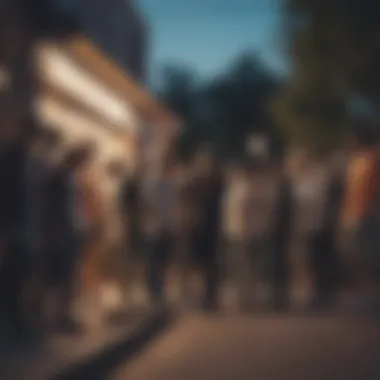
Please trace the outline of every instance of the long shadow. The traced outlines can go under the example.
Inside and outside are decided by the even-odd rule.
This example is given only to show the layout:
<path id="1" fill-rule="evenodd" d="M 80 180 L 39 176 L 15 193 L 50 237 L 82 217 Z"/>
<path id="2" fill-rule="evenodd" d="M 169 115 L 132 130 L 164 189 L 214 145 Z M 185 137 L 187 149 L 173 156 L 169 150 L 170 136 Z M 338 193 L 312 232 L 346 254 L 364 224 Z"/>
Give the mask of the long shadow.
<path id="1" fill-rule="evenodd" d="M 117 367 L 127 362 L 141 350 L 157 335 L 163 331 L 168 325 L 172 319 L 172 316 L 165 314 L 161 314 L 153 317 L 139 328 L 134 334 L 127 339 L 114 345 L 106 352 L 102 352 L 80 363 L 74 365 L 49 378 L 49 380 L 107 380 Z"/>

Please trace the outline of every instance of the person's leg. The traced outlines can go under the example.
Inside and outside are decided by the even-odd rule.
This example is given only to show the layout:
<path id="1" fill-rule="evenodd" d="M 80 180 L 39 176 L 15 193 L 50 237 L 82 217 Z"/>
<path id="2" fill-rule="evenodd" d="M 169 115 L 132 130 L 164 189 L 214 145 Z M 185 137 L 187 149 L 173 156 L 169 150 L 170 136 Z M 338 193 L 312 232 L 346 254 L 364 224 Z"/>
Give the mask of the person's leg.
<path id="1" fill-rule="evenodd" d="M 310 301 L 309 301 L 312 308 L 318 307 L 319 283 L 320 285 L 319 260 L 320 260 L 319 253 L 320 253 L 319 246 L 319 239 L 315 236 L 311 236 L 308 241 L 307 250 L 309 269 L 312 279 L 313 288 L 312 289 L 312 297 Z"/>
<path id="2" fill-rule="evenodd" d="M 17 258 L 15 257 L 16 251 L 12 248 L 11 248 L 2 262 L 2 287 L 3 285 L 2 294 L 2 313 L 7 324 L 13 332 L 18 332 L 22 326 L 22 320 L 20 312 L 20 305 L 21 285 L 22 283 L 21 278 L 21 274 Z"/>
<path id="3" fill-rule="evenodd" d="M 321 307 L 327 308 L 333 306 L 335 295 L 337 288 L 337 261 L 336 254 L 333 237 L 326 236 L 323 242 L 321 252 L 321 277 L 320 290 L 321 294 L 319 298 L 321 299 Z"/>
<path id="4" fill-rule="evenodd" d="M 77 295 L 77 282 L 78 278 L 77 273 L 78 263 L 77 258 L 71 258 L 72 261 L 67 263 L 60 279 L 60 283 L 57 287 L 57 294 L 59 298 L 58 309 L 58 328 L 65 333 L 78 333 L 82 331 L 82 322 L 77 321 L 73 314 L 74 312 L 74 307 Z"/>
<path id="5" fill-rule="evenodd" d="M 161 251 L 160 258 L 161 256 L 160 265 L 160 285 L 162 296 L 166 301 L 167 295 L 168 294 L 164 294 L 165 290 L 168 287 L 165 285 L 176 285 L 169 279 L 173 279 L 169 274 L 170 270 L 168 270 L 172 267 L 173 261 L 173 255 L 172 255 L 174 247 L 174 237 L 172 233 L 168 232 L 163 234 L 161 246 Z"/>
<path id="6" fill-rule="evenodd" d="M 257 277 L 259 281 L 258 282 L 259 293 L 258 293 L 260 302 L 267 307 L 270 302 L 271 294 L 272 276 L 273 260 L 273 256 L 271 253 L 271 249 L 270 240 L 266 236 L 262 236 L 257 238 L 256 243 L 256 260 L 258 272 Z"/>
<path id="7" fill-rule="evenodd" d="M 183 302 L 187 305 L 190 300 L 191 296 L 191 288 L 190 284 L 191 276 L 192 251 L 192 247 L 191 240 L 189 235 L 179 235 L 176 241 L 176 254 L 178 258 L 178 262 L 180 282 L 180 289 L 181 295 Z"/>
<path id="8" fill-rule="evenodd" d="M 78 278 L 79 257 L 82 253 L 83 248 L 79 241 L 74 238 L 72 240 L 68 239 L 62 246 L 62 250 L 59 255 L 61 263 L 61 268 L 58 285 L 57 287 L 59 300 L 59 307 L 58 314 L 59 321 L 63 328 L 73 329 L 77 330 L 77 326 L 73 317 L 73 310 L 75 302 Z"/>
<path id="9" fill-rule="evenodd" d="M 156 243 L 154 237 L 147 237 L 145 244 L 146 258 L 146 283 L 147 291 L 149 295 L 151 302 L 155 298 L 156 292 L 156 283 L 155 260 Z"/>
<path id="10" fill-rule="evenodd" d="M 253 295 L 253 283 L 251 267 L 250 263 L 251 257 L 250 246 L 247 241 L 239 241 L 235 243 L 235 251 L 237 267 L 235 271 L 236 278 L 238 285 L 238 294 L 239 304 L 242 309 L 248 311 L 252 307 Z"/>
<path id="11" fill-rule="evenodd" d="M 24 296 L 28 282 L 30 279 L 31 253 L 27 251 L 28 247 L 24 246 L 17 241 L 11 248 L 9 252 L 8 282 L 9 286 L 6 292 L 7 296 L 7 305 L 11 326 L 18 332 L 23 332 L 26 327 L 26 320 L 24 304 Z"/>
<path id="12" fill-rule="evenodd" d="M 237 248 L 236 242 L 232 239 L 226 238 L 224 242 L 224 255 L 223 253 L 224 261 L 224 277 L 226 288 L 228 300 L 228 304 L 236 307 L 238 302 L 239 290 L 239 271 L 240 267 L 239 263 L 239 259 L 236 252 Z"/>
<path id="13" fill-rule="evenodd" d="M 126 299 L 135 300 L 135 296 L 137 291 L 138 284 L 141 279 L 140 276 L 141 264 L 139 260 L 138 253 L 138 247 L 136 234 L 135 229 L 133 225 L 126 226 L 126 232 L 119 247 L 117 249 L 119 253 L 123 258 L 122 279 L 122 284 L 124 295 Z"/>
<path id="14" fill-rule="evenodd" d="M 328 271 L 330 270 L 328 261 L 329 252 L 326 251 L 328 247 L 326 246 L 324 237 L 318 234 L 312 237 L 310 241 L 310 254 L 310 267 L 314 285 L 312 302 L 311 300 L 312 307 L 320 309 L 326 307 L 328 303 Z"/>
<path id="15" fill-rule="evenodd" d="M 287 308 L 289 304 L 289 280 L 290 278 L 288 261 L 286 256 L 287 252 L 286 247 L 282 244 L 277 244 L 272 255 L 273 256 L 272 265 L 273 270 L 272 275 L 272 286 L 273 291 L 272 300 L 273 306 L 275 310 L 282 310 Z"/>
<path id="16" fill-rule="evenodd" d="M 67 323 L 71 322 L 73 318 L 72 313 L 72 309 L 74 301 L 75 293 L 75 279 L 74 270 L 70 268 L 69 270 L 68 268 L 62 279 L 61 286 L 59 290 L 60 294 L 59 293 L 60 299 L 60 309 L 59 313 L 61 322 L 63 323 Z"/>
<path id="17" fill-rule="evenodd" d="M 205 285 L 204 306 L 208 309 L 213 309 L 217 308 L 218 300 L 219 283 L 220 278 L 218 257 L 217 256 L 217 251 L 216 242 L 211 241 L 207 244 L 208 248 L 205 252 L 205 256 L 203 264 L 203 268 L 205 280 Z"/>
<path id="18" fill-rule="evenodd" d="M 249 267 L 251 279 L 252 289 L 252 299 L 256 305 L 260 297 L 260 292 L 263 281 L 263 259 L 261 250 L 260 239 L 258 238 L 253 238 L 249 244 L 248 257 L 248 262 L 247 266 Z"/>
<path id="19" fill-rule="evenodd" d="M 148 288 L 152 302 L 161 301 L 163 296 L 163 280 L 164 276 L 163 271 L 163 240 L 162 236 L 156 236 L 158 237 L 151 238 L 148 243 Z"/>

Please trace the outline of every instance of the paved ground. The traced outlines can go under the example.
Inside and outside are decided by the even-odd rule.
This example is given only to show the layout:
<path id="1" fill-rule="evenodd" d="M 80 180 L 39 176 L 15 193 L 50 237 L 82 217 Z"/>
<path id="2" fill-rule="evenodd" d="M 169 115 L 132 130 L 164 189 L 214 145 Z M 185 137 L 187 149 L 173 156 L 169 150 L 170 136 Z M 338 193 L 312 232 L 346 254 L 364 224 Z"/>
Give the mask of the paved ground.
<path id="1" fill-rule="evenodd" d="M 148 313 L 141 314 L 136 313 L 129 316 L 115 325 L 95 328 L 77 336 L 65 336 L 52 334 L 43 339 L 42 338 L 31 341 L 20 342 L 18 346 L 13 343 L 13 350 L 4 350 L 0 356 L 0 379 L 8 380 L 42 380 L 47 379 L 64 368 L 70 366 L 79 361 L 84 360 L 120 340 L 124 339 L 136 329 L 147 317 Z"/>
<path id="2" fill-rule="evenodd" d="M 380 321 L 373 319 L 352 319 L 340 317 L 266 316 L 208 316 L 199 314 L 186 316 L 182 318 L 133 361 L 116 370 L 112 380 L 241 380 L 278 380 L 296 379 L 309 380 L 376 380 L 380 379 Z"/>

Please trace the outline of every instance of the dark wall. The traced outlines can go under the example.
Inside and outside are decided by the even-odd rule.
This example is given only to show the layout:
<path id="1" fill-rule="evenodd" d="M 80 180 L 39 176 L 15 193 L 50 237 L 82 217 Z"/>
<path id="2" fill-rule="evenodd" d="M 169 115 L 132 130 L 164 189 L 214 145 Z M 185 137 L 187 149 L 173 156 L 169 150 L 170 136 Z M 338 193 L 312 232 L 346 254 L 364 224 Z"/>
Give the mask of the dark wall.
<path id="1" fill-rule="evenodd" d="M 54 37 L 65 36 L 68 34 L 79 31 L 81 27 L 79 7 L 82 0 L 73 1 L 67 0 L 17 0 L 20 4 L 24 11 L 30 27 L 34 30 L 37 35 L 47 37 Z"/>
<path id="2" fill-rule="evenodd" d="M 97 44 L 108 55 L 131 75 L 140 81 L 144 81 L 146 74 L 146 61 L 148 30 L 146 22 L 140 14 L 137 7 L 131 1 L 121 0 L 83 0 L 82 23 L 83 29 L 86 35 Z"/>
<path id="3" fill-rule="evenodd" d="M 0 90 L 0 126 L 2 131 L 15 128 L 27 131 L 31 126 L 35 125 L 34 109 L 33 105 L 35 96 L 39 88 L 39 82 L 35 65 L 34 53 L 35 43 L 41 39 L 66 37 L 78 31 L 80 27 L 77 16 L 71 7 L 62 8 L 58 0 L 3 0 L 0 4 L 0 68 L 7 73 L 9 78 L 9 84 Z"/>

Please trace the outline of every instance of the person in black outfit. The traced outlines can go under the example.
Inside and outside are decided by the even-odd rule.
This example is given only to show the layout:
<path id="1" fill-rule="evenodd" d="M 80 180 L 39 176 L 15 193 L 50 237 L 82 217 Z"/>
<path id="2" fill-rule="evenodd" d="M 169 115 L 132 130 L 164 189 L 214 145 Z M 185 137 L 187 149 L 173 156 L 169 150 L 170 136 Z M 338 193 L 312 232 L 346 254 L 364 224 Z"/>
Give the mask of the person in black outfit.
<path id="1" fill-rule="evenodd" d="M 137 171 L 125 179 L 121 189 L 121 201 L 122 213 L 125 221 L 128 238 L 128 242 L 127 246 L 128 252 L 134 256 L 141 251 L 141 207 L 140 180 Z"/>
<path id="2" fill-rule="evenodd" d="M 333 303 L 333 298 L 339 282 L 339 265 L 338 254 L 336 244 L 336 236 L 338 224 L 338 219 L 342 197 L 343 187 L 343 179 L 340 173 L 334 172 L 329 180 L 326 196 L 325 208 L 323 214 L 322 228 L 314 237 L 311 243 L 311 267 L 315 280 L 315 298 L 313 301 L 313 306 L 324 309 L 329 307 Z"/>
<path id="3" fill-rule="evenodd" d="M 77 268 L 84 245 L 90 231 L 88 231 L 89 226 L 84 211 L 81 190 L 77 181 L 78 174 L 83 167 L 92 157 L 93 151 L 91 146 L 82 146 L 69 152 L 59 167 L 46 184 L 45 194 L 47 201 L 45 219 L 49 224 L 47 234 L 48 241 L 47 250 L 47 288 L 55 292 L 59 301 L 57 319 L 58 327 L 70 332 L 77 331 L 78 326 L 72 318 L 71 310 L 75 294 Z"/>
<path id="4" fill-rule="evenodd" d="M 144 205 L 146 212 L 146 229 L 147 279 L 148 290 L 153 304 L 159 307 L 165 306 L 167 300 L 165 296 L 165 283 L 168 266 L 173 248 L 173 216 L 175 197 L 175 187 L 172 174 L 173 174 L 171 159 L 164 155 L 155 177 L 147 181 L 144 193 Z"/>
<path id="5" fill-rule="evenodd" d="M 218 250 L 220 229 L 221 217 L 221 208 L 223 188 L 223 182 L 222 177 L 214 157 L 207 151 L 201 151 L 199 161 L 204 170 L 196 181 L 198 209 L 199 214 L 198 218 L 198 226 L 195 231 L 194 242 L 195 247 L 193 251 L 197 262 L 200 268 L 205 281 L 205 290 L 203 302 L 204 309 L 213 309 L 217 308 L 218 292 L 220 279 Z"/>
<path id="6" fill-rule="evenodd" d="M 286 174 L 282 173 L 280 175 L 279 191 L 275 213 L 275 218 L 273 240 L 273 262 L 272 260 L 273 268 L 272 278 L 273 290 L 273 305 L 276 310 L 281 310 L 287 308 L 289 303 L 290 268 L 289 255 L 291 241 L 292 219 L 293 199 L 291 182 L 289 178 Z"/>

